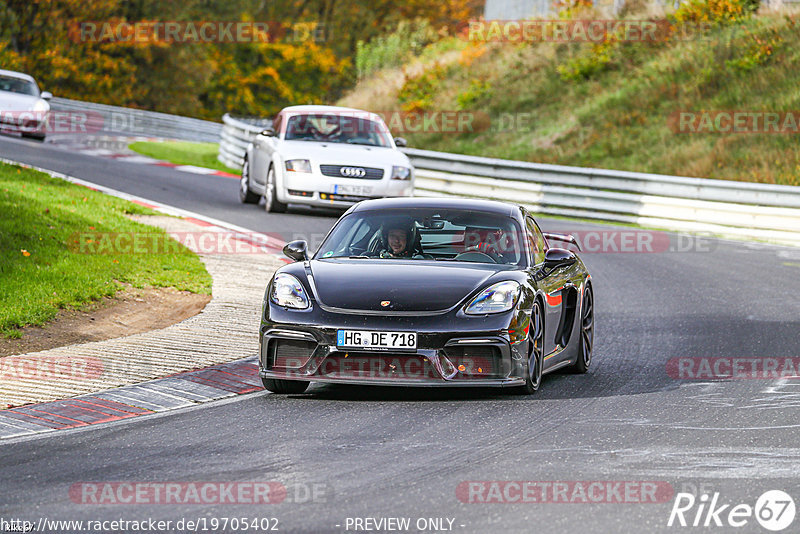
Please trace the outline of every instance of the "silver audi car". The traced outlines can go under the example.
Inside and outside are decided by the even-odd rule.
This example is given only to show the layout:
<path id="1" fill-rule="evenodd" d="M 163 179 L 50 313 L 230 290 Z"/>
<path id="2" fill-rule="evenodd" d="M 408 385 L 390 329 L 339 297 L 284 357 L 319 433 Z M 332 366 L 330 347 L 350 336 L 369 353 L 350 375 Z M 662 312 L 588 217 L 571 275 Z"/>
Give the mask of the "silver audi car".
<path id="1" fill-rule="evenodd" d="M 393 139 L 387 126 L 377 114 L 351 108 L 328 106 L 292 106 L 280 111 L 270 127 L 261 132 L 247 148 L 242 170 L 239 196 L 242 203 L 258 203 L 263 198 L 267 212 L 284 212 L 290 203 L 325 207 L 346 208 L 361 200 L 389 197 L 412 197 L 414 184 L 414 170 L 407 156 L 397 148 L 406 144 L 402 137 Z"/>
<path id="2" fill-rule="evenodd" d="M 18 132 L 23 136 L 43 140 L 46 135 L 46 127 L 50 107 L 48 101 L 52 98 L 52 94 L 48 92 L 41 92 L 33 77 L 23 73 L 5 70 L 0 70 L 0 127 L 7 130 Z"/>

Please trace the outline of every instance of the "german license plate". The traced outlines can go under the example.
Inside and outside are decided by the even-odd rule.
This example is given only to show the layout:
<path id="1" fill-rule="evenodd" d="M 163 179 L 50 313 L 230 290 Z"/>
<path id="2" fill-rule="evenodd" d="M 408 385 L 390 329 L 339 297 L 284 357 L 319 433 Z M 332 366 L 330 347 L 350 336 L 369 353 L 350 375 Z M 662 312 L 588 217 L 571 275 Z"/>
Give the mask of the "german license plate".
<path id="1" fill-rule="evenodd" d="M 349 195 L 364 196 L 369 196 L 372 192 L 372 187 L 368 186 L 354 185 L 339 185 L 333 185 L 333 194 Z"/>
<path id="2" fill-rule="evenodd" d="M 410 332 L 393 332 L 371 331 L 349 330 L 337 330 L 337 347 L 342 348 L 380 350 L 416 350 L 417 342 L 417 337 L 416 333 Z"/>

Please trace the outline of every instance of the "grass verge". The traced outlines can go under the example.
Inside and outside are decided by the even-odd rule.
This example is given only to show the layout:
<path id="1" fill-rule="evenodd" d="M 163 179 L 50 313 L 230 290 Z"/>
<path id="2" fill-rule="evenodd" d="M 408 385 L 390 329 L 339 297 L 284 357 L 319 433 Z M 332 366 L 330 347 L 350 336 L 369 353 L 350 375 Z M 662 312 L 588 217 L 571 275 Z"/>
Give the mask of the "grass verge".
<path id="1" fill-rule="evenodd" d="M 136 142 L 129 145 L 129 149 L 146 156 L 180 165 L 191 165 L 214 169 L 238 175 L 242 169 L 234 169 L 226 166 L 217 160 L 218 150 L 218 144 L 214 143 L 188 142 L 182 141 L 166 141 L 162 142 Z"/>
<path id="2" fill-rule="evenodd" d="M 0 288 L 0 337 L 19 337 L 19 327 L 43 324 L 54 318 L 59 308 L 76 308 L 105 296 L 112 296 L 126 283 L 138 287 L 173 287 L 179 290 L 210 294 L 212 280 L 198 256 L 179 244 L 172 248 L 178 252 L 159 254 L 79 254 L 76 247 L 79 232 L 139 233 L 156 234 L 164 231 L 130 220 L 125 214 L 155 214 L 147 208 L 51 177 L 44 173 L 6 164 L 0 164 Z"/>

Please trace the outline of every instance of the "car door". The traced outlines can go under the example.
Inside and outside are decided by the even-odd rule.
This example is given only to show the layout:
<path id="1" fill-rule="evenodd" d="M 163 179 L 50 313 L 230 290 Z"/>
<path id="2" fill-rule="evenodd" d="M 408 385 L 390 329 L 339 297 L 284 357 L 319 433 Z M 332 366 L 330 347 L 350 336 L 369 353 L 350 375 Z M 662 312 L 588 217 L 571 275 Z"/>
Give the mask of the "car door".
<path id="1" fill-rule="evenodd" d="M 257 135 L 254 141 L 254 161 L 252 162 L 253 170 L 253 181 L 257 184 L 259 189 L 263 190 L 265 186 L 268 169 L 270 164 L 273 160 L 274 154 L 277 148 L 283 119 L 283 114 L 280 112 L 272 122 L 271 129 L 275 135 L 266 135 L 262 132 Z"/>
<path id="2" fill-rule="evenodd" d="M 549 355 L 559 348 L 560 329 L 562 318 L 565 308 L 565 292 L 570 286 L 568 269 L 560 268 L 550 271 L 545 270 L 544 265 L 545 254 L 549 246 L 540 229 L 532 217 L 526 215 L 526 224 L 529 244 L 532 260 L 538 275 L 537 277 L 540 288 L 545 292 L 545 329 L 544 350 L 545 356 Z M 561 356 L 551 356 L 545 363 L 544 369 L 562 360 Z"/>

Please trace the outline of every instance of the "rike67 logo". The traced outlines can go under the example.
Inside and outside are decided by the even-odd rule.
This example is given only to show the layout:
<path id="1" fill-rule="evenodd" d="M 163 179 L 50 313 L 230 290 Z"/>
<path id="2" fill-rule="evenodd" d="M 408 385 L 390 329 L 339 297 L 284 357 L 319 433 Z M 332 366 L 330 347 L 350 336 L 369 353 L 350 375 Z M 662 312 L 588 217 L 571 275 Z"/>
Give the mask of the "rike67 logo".
<path id="1" fill-rule="evenodd" d="M 751 524 L 753 519 L 764 528 L 770 531 L 782 531 L 793 523 L 796 511 L 795 502 L 789 494 L 780 490 L 770 490 L 762 494 L 756 501 L 754 507 L 746 503 L 736 503 L 724 502 L 717 491 L 711 495 L 704 493 L 697 497 L 692 493 L 677 493 L 668 521 L 667 526 L 690 527 L 730 527 L 739 528 Z"/>

